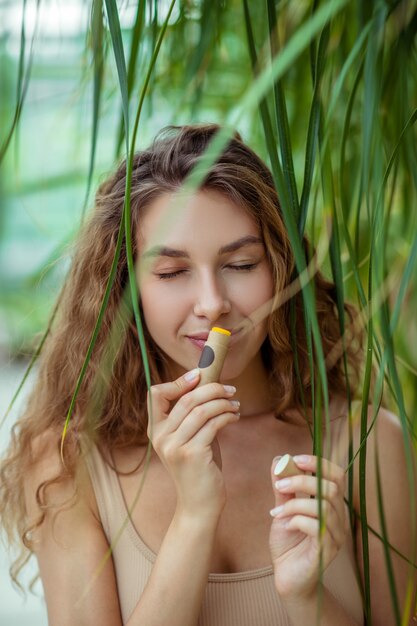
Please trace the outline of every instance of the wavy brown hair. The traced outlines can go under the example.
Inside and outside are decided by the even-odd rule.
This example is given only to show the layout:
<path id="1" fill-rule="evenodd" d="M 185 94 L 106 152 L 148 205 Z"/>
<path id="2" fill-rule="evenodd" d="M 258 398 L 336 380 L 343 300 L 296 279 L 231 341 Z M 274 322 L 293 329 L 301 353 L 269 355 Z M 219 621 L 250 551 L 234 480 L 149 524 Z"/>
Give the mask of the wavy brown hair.
<path id="1" fill-rule="evenodd" d="M 20 554 L 10 569 L 11 578 L 22 590 L 17 575 L 34 551 L 29 532 L 43 523 L 48 506 L 46 496 L 49 485 L 75 475 L 76 462 L 81 453 L 79 435 L 86 430 L 93 431 L 96 443 L 104 448 L 147 444 L 146 380 L 139 346 L 137 329 L 129 310 L 121 305 L 128 278 L 125 240 L 122 245 L 114 283 L 88 368 L 77 397 L 64 446 L 64 466 L 56 477 L 39 485 L 37 492 L 38 504 L 43 512 L 35 523 L 28 524 L 23 493 L 24 478 L 42 452 L 38 447 L 35 454 L 32 442 L 41 439 L 44 432 L 54 433 L 56 447 L 60 446 L 61 433 L 104 296 L 115 251 L 124 203 L 126 180 L 126 163 L 122 162 L 118 168 L 98 189 L 94 210 L 75 242 L 71 267 L 59 297 L 59 309 L 39 358 L 36 382 L 28 398 L 24 412 L 12 429 L 10 446 L 1 465 L 0 507 L 3 527 L 9 542 L 19 546 Z M 295 277 L 294 258 L 271 173 L 261 159 L 235 133 L 204 179 L 201 188 L 217 190 L 243 208 L 258 223 L 279 294 Z M 197 163 L 219 127 L 215 125 L 192 125 L 179 127 L 170 126 L 159 134 L 150 148 L 135 154 L 131 184 L 132 241 L 134 258 L 136 261 L 138 232 L 141 214 L 159 194 L 176 192 Z M 311 379 L 302 294 L 298 291 L 270 315 L 268 336 L 261 349 L 275 397 L 276 416 L 281 417 L 285 411 L 311 405 Z M 317 271 L 313 278 L 317 314 L 325 357 L 342 344 L 335 285 Z M 358 388 L 362 358 L 362 333 L 355 330 L 344 349 L 349 370 L 345 372 L 342 348 L 327 365 L 328 386 L 331 394 L 354 394 Z M 143 326 L 152 385 L 166 379 L 165 357 Z M 108 338 L 115 323 L 123 329 L 116 351 L 109 347 Z M 344 303 L 346 319 L 353 329 L 358 316 L 354 306 Z M 303 244 L 307 261 L 314 252 L 304 237 Z"/>

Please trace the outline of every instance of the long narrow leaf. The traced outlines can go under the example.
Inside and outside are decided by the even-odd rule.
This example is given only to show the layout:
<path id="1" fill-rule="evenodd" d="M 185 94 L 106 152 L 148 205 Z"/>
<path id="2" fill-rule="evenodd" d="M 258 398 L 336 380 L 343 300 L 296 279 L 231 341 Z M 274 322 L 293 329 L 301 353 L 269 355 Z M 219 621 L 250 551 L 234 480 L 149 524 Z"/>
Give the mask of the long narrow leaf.
<path id="1" fill-rule="evenodd" d="M 128 97 L 129 103 L 134 89 L 139 53 L 141 41 L 144 37 L 145 33 L 145 10 L 146 0 L 139 0 L 137 7 L 136 16 L 131 38 L 131 44 L 127 74 L 127 85 Z M 124 114 L 122 110 L 117 136 L 116 151 L 116 155 L 119 155 L 125 132 L 124 131 Z"/>
<path id="2" fill-rule="evenodd" d="M 12 122 L 9 130 L 0 148 L 0 164 L 6 153 L 11 140 L 19 122 L 27 92 L 29 85 L 34 55 L 34 44 L 37 37 L 39 24 L 39 18 L 40 0 L 37 0 L 36 7 L 36 14 L 32 38 L 25 73 L 25 55 L 26 45 L 25 22 L 26 8 L 27 0 L 23 0 L 23 12 L 21 28 L 21 41 L 19 59 L 19 65 L 17 83 L 17 93 L 15 110 Z"/>
<path id="3" fill-rule="evenodd" d="M 93 94 L 93 111 L 92 132 L 90 158 L 85 199 L 82 212 L 81 222 L 83 221 L 89 198 L 93 173 L 94 172 L 95 158 L 101 99 L 104 69 L 103 22 L 103 7 L 102 0 L 93 0 L 91 27 L 94 71 Z"/>
<path id="4" fill-rule="evenodd" d="M 284 94 L 282 80 L 275 80 L 274 87 L 275 108 L 276 122 L 279 136 L 281 156 L 285 181 L 287 186 L 292 207 L 298 221 L 299 219 L 299 202 L 295 176 L 290 133 L 287 109 Z M 279 45 L 278 41 L 277 20 L 275 5 L 274 0 L 267 0 L 267 6 L 269 30 L 269 37 L 271 53 L 272 58 L 275 58 L 278 52 Z"/>
<path id="5" fill-rule="evenodd" d="M 120 256 L 124 232 L 122 226 L 124 222 L 123 220 L 125 211 L 123 210 L 122 218 L 119 228 L 115 254 L 112 264 L 103 299 L 91 338 L 89 344 L 85 358 L 78 377 L 76 385 L 65 421 L 61 438 L 61 448 L 60 452 L 62 461 L 65 467 L 63 449 L 66 434 L 80 388 L 89 364 L 91 357 L 104 317 L 116 274 L 117 267 Z"/>
<path id="6" fill-rule="evenodd" d="M 124 51 L 119 18 L 117 7 L 115 0 L 105 0 L 106 4 L 109 26 L 112 40 L 113 48 L 117 69 L 121 96 L 124 122 L 124 127 L 126 146 L 126 155 L 129 151 L 129 104 L 127 80 L 126 67 Z"/>

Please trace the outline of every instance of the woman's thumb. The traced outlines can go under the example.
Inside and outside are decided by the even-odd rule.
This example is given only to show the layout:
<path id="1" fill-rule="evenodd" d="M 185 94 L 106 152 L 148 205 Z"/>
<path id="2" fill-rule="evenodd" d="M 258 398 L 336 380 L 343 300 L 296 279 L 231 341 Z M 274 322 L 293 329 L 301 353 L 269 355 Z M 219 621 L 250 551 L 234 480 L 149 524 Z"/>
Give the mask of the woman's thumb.
<path id="1" fill-rule="evenodd" d="M 186 373 L 170 383 L 166 383 L 166 390 L 165 397 L 169 400 L 175 400 L 182 396 L 184 393 L 192 388 L 200 377 L 200 371 L 198 367 L 192 370 L 187 372 Z"/>
<path id="2" fill-rule="evenodd" d="M 148 412 L 166 412 L 169 410 L 170 403 L 180 398 L 183 394 L 192 389 L 200 378 L 200 370 L 197 367 L 176 379 L 176 380 L 152 386 L 149 394 L 148 395 Z"/>

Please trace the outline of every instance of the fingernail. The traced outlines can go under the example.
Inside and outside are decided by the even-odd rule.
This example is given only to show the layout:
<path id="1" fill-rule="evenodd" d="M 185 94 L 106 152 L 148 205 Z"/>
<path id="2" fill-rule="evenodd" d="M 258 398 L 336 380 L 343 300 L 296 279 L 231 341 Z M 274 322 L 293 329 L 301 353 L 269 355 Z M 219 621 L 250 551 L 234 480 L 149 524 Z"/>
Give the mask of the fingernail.
<path id="1" fill-rule="evenodd" d="M 280 505 L 270 510 L 269 512 L 272 517 L 274 517 L 278 514 L 283 510 L 283 505 Z"/>
<path id="2" fill-rule="evenodd" d="M 290 485 L 291 484 L 291 480 L 289 478 L 285 478 L 275 482 L 275 487 L 278 489 L 284 488 Z"/>
<path id="3" fill-rule="evenodd" d="M 227 394 L 234 394 L 236 391 L 236 387 L 228 385 L 224 385 L 224 389 Z"/>
<path id="4" fill-rule="evenodd" d="M 198 377 L 200 370 L 197 368 L 194 369 L 188 372 L 184 375 L 185 380 L 190 381 L 195 379 Z"/>
<path id="5" fill-rule="evenodd" d="M 296 463 L 301 463 L 301 464 L 309 462 L 309 456 L 307 455 L 295 455 L 293 458 Z"/>

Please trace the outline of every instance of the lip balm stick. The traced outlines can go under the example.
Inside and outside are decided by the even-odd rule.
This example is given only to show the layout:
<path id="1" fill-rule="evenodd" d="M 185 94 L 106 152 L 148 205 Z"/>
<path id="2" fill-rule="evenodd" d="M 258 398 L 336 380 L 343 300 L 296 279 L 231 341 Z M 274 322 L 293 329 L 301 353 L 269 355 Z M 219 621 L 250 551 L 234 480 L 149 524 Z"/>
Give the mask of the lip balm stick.
<path id="1" fill-rule="evenodd" d="M 198 365 L 200 372 L 200 379 L 198 386 L 212 382 L 218 382 L 227 352 L 231 336 L 231 332 L 218 327 L 213 327 L 210 332 L 202 352 Z M 222 460 L 220 446 L 216 437 L 213 441 L 212 445 L 213 455 L 213 459 L 221 471 L 222 467 Z"/>
<path id="2" fill-rule="evenodd" d="M 297 466 L 294 461 L 291 455 L 285 453 L 277 463 L 274 470 L 274 475 L 280 478 L 288 477 L 299 474 L 304 473 Z"/>
<path id="3" fill-rule="evenodd" d="M 304 474 L 305 472 L 298 467 L 294 461 L 292 456 L 286 453 L 277 463 L 274 470 L 274 475 L 280 479 L 286 477 L 290 477 L 296 475 Z M 295 495 L 296 498 L 306 496 L 301 492 L 296 492 Z"/>
<path id="4" fill-rule="evenodd" d="M 198 365 L 200 372 L 200 381 L 198 386 L 211 382 L 218 382 L 227 352 L 231 336 L 231 332 L 227 330 L 217 327 L 213 327 L 209 334 L 201 355 Z"/>

